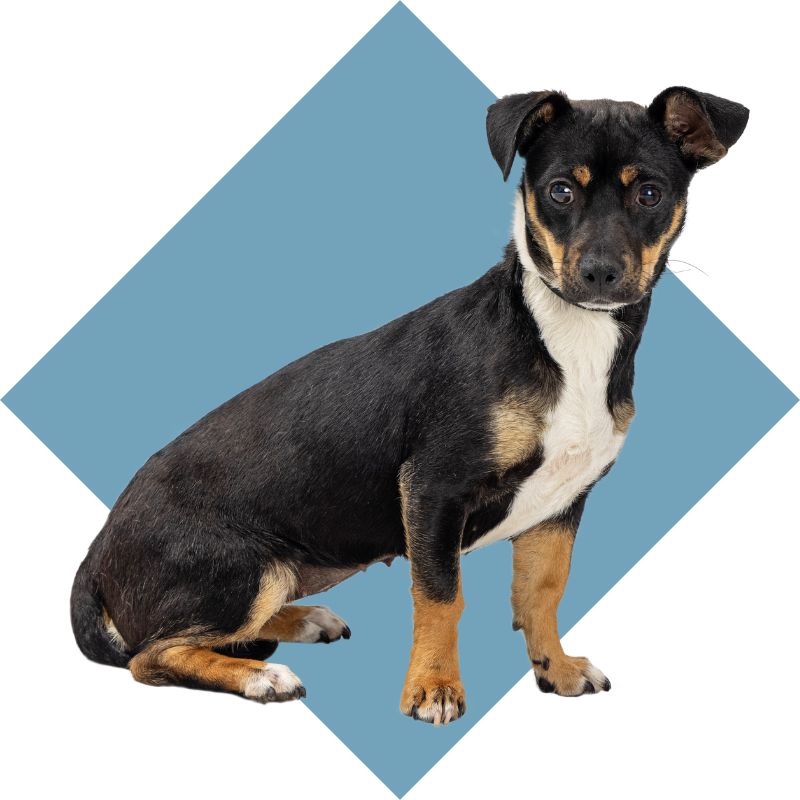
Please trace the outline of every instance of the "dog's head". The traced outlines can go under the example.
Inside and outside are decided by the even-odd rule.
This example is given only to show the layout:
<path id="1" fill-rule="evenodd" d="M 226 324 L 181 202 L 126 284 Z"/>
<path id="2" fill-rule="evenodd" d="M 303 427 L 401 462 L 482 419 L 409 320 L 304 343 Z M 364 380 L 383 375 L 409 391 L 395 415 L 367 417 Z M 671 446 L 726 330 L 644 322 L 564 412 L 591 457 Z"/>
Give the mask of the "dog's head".
<path id="1" fill-rule="evenodd" d="M 517 152 L 526 159 L 520 190 L 524 205 L 527 245 L 540 276 L 558 294 L 570 302 L 589 308 L 607 310 L 638 301 L 650 290 L 664 268 L 668 253 L 684 222 L 688 184 L 696 170 L 720 160 L 743 132 L 750 112 L 740 104 L 684 87 L 673 87 L 660 93 L 647 108 L 634 103 L 603 100 L 574 102 L 558 92 L 539 92 L 506 96 L 488 108 L 487 129 L 491 151 L 506 180 Z"/>

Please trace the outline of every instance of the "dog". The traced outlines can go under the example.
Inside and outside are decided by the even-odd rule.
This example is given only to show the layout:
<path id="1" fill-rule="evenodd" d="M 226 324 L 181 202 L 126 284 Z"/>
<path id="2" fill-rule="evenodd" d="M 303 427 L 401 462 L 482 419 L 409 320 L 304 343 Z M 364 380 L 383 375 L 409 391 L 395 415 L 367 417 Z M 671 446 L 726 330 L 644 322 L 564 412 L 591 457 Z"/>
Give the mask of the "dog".
<path id="1" fill-rule="evenodd" d="M 588 492 L 615 462 L 633 417 L 634 359 L 648 315 L 652 292 L 685 221 L 688 185 L 696 171 L 720 160 L 746 127 L 749 111 L 737 103 L 684 87 L 670 87 L 645 107 L 631 102 L 571 101 L 562 92 L 544 91 L 506 96 L 488 107 L 488 147 L 507 181 L 516 155 L 525 159 L 514 210 L 513 233 L 502 260 L 479 279 L 369 333 L 324 345 L 222 404 L 152 456 L 123 491 L 77 572 L 71 595 L 71 622 L 80 651 L 97 663 L 128 667 L 137 681 L 231 692 L 263 703 L 305 697 L 304 685 L 288 667 L 267 661 L 279 642 L 327 642 L 351 637 L 347 624 L 326 607 L 291 603 L 333 586 L 371 564 L 404 555 L 410 562 L 414 638 L 400 706 L 404 715 L 444 725 L 466 713 L 465 693 L 459 674 L 457 626 L 463 607 L 460 556 L 501 539 L 513 542 L 512 627 L 522 630 L 539 689 L 572 697 L 609 690 L 611 682 L 588 660 L 563 653 L 555 615 L 567 580 L 574 540 Z"/>

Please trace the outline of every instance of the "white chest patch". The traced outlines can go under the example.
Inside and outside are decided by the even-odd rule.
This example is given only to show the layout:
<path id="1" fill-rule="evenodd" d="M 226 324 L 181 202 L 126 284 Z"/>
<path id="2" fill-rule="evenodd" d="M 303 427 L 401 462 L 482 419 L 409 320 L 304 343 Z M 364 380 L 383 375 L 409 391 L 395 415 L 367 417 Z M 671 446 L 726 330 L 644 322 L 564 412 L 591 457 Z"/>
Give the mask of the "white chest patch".
<path id="1" fill-rule="evenodd" d="M 543 283 L 529 254 L 525 237 L 524 211 L 519 196 L 516 205 L 514 231 L 515 241 L 524 269 L 523 285 L 525 300 L 537 323 L 542 338 L 550 354 L 563 370 L 562 389 L 557 403 L 548 416 L 543 441 L 543 461 L 540 467 L 521 484 L 503 521 L 472 544 L 466 551 L 477 549 L 498 540 L 510 538 L 566 510 L 583 490 L 593 482 L 616 457 L 626 437 L 617 431 L 607 405 L 608 375 L 620 336 L 618 324 L 609 313 L 582 309 L 561 299 Z"/>

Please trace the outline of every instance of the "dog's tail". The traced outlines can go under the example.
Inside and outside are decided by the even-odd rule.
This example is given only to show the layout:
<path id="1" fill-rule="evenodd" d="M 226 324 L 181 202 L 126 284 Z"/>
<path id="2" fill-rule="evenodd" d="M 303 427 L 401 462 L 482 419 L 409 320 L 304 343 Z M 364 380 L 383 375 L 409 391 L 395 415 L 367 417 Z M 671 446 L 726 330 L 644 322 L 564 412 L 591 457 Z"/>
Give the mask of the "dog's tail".
<path id="1" fill-rule="evenodd" d="M 126 667 L 131 657 L 119 647 L 109 631 L 104 620 L 103 607 L 96 578 L 89 564 L 88 556 L 80 566 L 75 577 L 71 594 L 71 619 L 74 636 L 81 651 L 89 659 L 102 664 L 121 667 Z"/>

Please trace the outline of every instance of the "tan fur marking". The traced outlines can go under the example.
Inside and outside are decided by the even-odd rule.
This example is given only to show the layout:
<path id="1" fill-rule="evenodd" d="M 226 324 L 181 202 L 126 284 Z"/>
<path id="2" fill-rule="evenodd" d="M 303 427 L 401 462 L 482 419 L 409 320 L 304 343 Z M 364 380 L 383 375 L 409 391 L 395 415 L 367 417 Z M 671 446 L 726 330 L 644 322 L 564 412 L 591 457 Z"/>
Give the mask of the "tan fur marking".
<path id="1" fill-rule="evenodd" d="M 309 614 L 320 607 L 316 606 L 285 605 L 282 609 L 269 619 L 259 632 L 257 638 L 259 639 L 285 641 L 296 641 L 304 628 L 304 623 Z"/>
<path id="2" fill-rule="evenodd" d="M 550 102 L 544 102 L 539 108 L 536 116 L 544 122 L 549 123 L 553 118 L 555 114 L 555 106 Z"/>
<path id="3" fill-rule="evenodd" d="M 280 564 L 276 564 L 269 567 L 262 576 L 259 591 L 251 607 L 248 619 L 243 626 L 220 642 L 215 642 L 214 646 L 240 641 L 248 641 L 260 638 L 260 632 L 266 622 L 282 609 L 293 594 L 296 586 L 296 574 L 289 568 Z"/>
<path id="4" fill-rule="evenodd" d="M 564 246 L 557 242 L 554 236 L 544 225 L 538 217 L 535 198 L 532 190 L 526 183 L 525 201 L 528 218 L 532 225 L 537 237 L 545 247 L 551 259 L 557 288 L 561 288 L 561 274 L 565 251 Z"/>
<path id="5" fill-rule="evenodd" d="M 555 106 L 550 102 L 544 102 L 528 117 L 525 123 L 525 131 L 522 135 L 522 139 L 531 132 L 535 127 L 551 122 L 555 115 Z"/>
<path id="6" fill-rule="evenodd" d="M 585 188 L 590 182 L 592 177 L 590 169 L 586 165 L 581 165 L 573 168 L 572 172 L 575 178 L 581 186 Z"/>
<path id="7" fill-rule="evenodd" d="M 513 540 L 513 561 L 512 606 L 515 624 L 525 631 L 531 658 L 540 658 L 545 650 L 552 660 L 554 654 L 563 653 L 558 634 L 556 612 L 568 578 L 573 542 L 573 533 L 562 525 L 545 523 Z"/>
<path id="8" fill-rule="evenodd" d="M 137 681 L 154 685 L 169 683 L 195 682 L 205 687 L 240 694 L 244 692 L 247 680 L 264 667 L 264 662 L 251 659 L 241 659 L 219 654 L 208 648 L 186 643 L 176 639 L 169 642 L 163 642 L 140 653 L 132 659 L 129 666 L 134 677 Z"/>
<path id="9" fill-rule="evenodd" d="M 664 250 L 669 244 L 677 233 L 683 219 L 684 203 L 680 200 L 674 208 L 673 215 L 669 228 L 664 232 L 654 244 L 642 247 L 641 257 L 642 269 L 639 284 L 639 292 L 644 291 L 652 277 L 656 266 Z"/>
<path id="10" fill-rule="evenodd" d="M 679 92 L 667 98 L 665 106 L 664 125 L 668 135 L 674 141 L 680 141 L 681 150 L 684 154 L 714 163 L 726 155 L 727 149 L 716 136 L 707 117 L 694 101 L 685 93 Z"/>
<path id="11" fill-rule="evenodd" d="M 619 433 L 626 433 L 629 426 L 635 414 L 635 408 L 633 402 L 629 400 L 624 400 L 612 406 L 612 414 L 615 426 L 615 430 Z"/>
<path id="12" fill-rule="evenodd" d="M 561 695 L 578 695 L 583 693 L 588 678 L 595 674 L 606 680 L 586 659 L 567 656 L 563 650 L 558 633 L 557 610 L 565 588 L 570 568 L 574 531 L 564 525 L 546 522 L 513 540 L 513 564 L 512 605 L 515 628 L 523 629 L 528 651 L 537 679 L 547 681 Z"/>
<path id="13" fill-rule="evenodd" d="M 460 710 L 455 712 L 456 717 L 464 712 L 464 689 L 460 679 L 457 627 L 464 605 L 460 579 L 457 594 L 453 602 L 445 603 L 430 600 L 414 585 L 411 590 L 413 601 L 413 641 L 409 666 L 401 698 L 401 710 L 410 716 L 413 706 L 417 707 L 419 716 L 425 718 L 430 711 L 433 723 L 448 722 L 447 718 L 437 716 L 447 705 Z"/>
<path id="14" fill-rule="evenodd" d="M 494 461 L 499 469 L 507 469 L 519 463 L 532 455 L 541 438 L 544 428 L 544 413 L 533 400 L 510 394 L 492 409 L 492 421 L 494 437 Z"/>
<path id="15" fill-rule="evenodd" d="M 638 175 L 638 170 L 636 166 L 628 165 L 623 167 L 620 173 L 620 180 L 625 187 L 629 186 Z"/>
<path id="16" fill-rule="evenodd" d="M 129 649 L 127 644 L 116 627 L 106 608 L 102 607 L 102 615 L 103 623 L 113 644 L 120 650 L 124 652 Z"/>
<path id="17" fill-rule="evenodd" d="M 398 485 L 400 497 L 401 511 L 401 517 L 405 533 L 406 552 L 405 553 L 406 558 L 410 558 L 409 549 L 409 536 L 410 526 L 408 512 L 408 508 L 410 497 L 410 492 L 411 466 L 407 461 L 400 468 L 398 479 Z"/>

